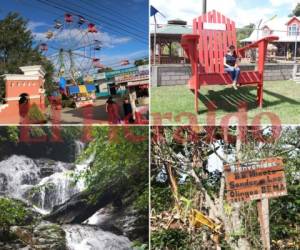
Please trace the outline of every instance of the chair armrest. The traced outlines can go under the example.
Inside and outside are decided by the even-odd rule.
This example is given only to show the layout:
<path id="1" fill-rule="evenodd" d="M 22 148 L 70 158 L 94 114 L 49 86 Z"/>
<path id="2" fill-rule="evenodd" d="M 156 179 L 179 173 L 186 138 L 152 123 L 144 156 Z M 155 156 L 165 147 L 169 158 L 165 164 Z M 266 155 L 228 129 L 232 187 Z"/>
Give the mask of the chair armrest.
<path id="1" fill-rule="evenodd" d="M 246 51 L 253 48 L 258 48 L 259 46 L 259 44 L 263 43 L 261 42 L 265 42 L 269 43 L 270 42 L 279 40 L 279 37 L 275 36 L 267 36 L 269 37 L 265 37 L 257 41 L 242 48 L 238 49 L 239 54 L 242 54 L 242 56 L 245 52 Z"/>
<path id="2" fill-rule="evenodd" d="M 181 42 L 182 45 L 187 45 L 198 41 L 200 36 L 198 35 L 188 34 L 186 35 L 182 35 Z"/>
<path id="3" fill-rule="evenodd" d="M 191 52 L 195 50 L 196 50 L 198 41 L 200 36 L 198 35 L 189 34 L 187 35 L 182 35 L 181 42 L 182 47 L 184 50 L 187 58 L 190 58 L 193 53 Z"/>

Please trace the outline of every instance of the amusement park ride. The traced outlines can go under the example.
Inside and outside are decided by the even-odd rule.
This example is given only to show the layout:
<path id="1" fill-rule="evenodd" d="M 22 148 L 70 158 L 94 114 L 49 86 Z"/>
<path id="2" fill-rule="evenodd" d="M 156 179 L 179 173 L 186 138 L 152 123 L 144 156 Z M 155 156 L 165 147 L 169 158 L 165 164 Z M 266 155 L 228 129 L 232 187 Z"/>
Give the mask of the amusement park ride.
<path id="1" fill-rule="evenodd" d="M 93 83 L 94 83 L 92 74 L 106 68 L 101 62 L 100 55 L 103 45 L 101 41 L 101 34 L 94 23 L 89 22 L 87 19 L 79 15 L 65 13 L 63 18 L 56 19 L 52 28 L 47 31 L 43 40 L 39 44 L 39 48 L 42 54 L 51 60 L 55 68 L 55 74 L 54 81 L 58 83 L 59 88 L 59 92 L 73 98 L 77 107 L 92 105 L 96 97 L 95 94 L 96 89 Z M 125 59 L 118 63 L 121 66 L 125 66 L 130 64 L 129 60 Z"/>
<path id="2" fill-rule="evenodd" d="M 94 105 L 96 98 L 96 85 L 102 84 L 95 78 L 101 70 L 114 67 L 121 68 L 110 72 L 113 76 L 113 80 L 125 70 L 126 72 L 126 66 L 132 64 L 127 58 L 113 64 L 107 65 L 103 65 L 100 55 L 101 50 L 104 47 L 102 35 L 97 28 L 95 24 L 91 23 L 83 17 L 78 15 L 65 13 L 62 18 L 55 20 L 53 27 L 46 32 L 38 43 L 38 47 L 42 55 L 50 60 L 54 67 L 54 71 L 53 84 L 58 87 L 49 96 L 44 87 L 45 77 L 45 71 L 41 65 L 29 66 L 25 66 L 20 68 L 23 74 L 8 74 L 4 75 L 5 87 L 5 103 L 0 105 L 0 123 L 19 124 L 21 107 L 25 107 L 29 109 L 34 103 L 40 111 L 45 112 L 45 103 L 46 97 L 51 102 L 51 106 L 58 110 L 62 108 L 62 98 L 66 97 L 73 100 L 77 108 Z"/>

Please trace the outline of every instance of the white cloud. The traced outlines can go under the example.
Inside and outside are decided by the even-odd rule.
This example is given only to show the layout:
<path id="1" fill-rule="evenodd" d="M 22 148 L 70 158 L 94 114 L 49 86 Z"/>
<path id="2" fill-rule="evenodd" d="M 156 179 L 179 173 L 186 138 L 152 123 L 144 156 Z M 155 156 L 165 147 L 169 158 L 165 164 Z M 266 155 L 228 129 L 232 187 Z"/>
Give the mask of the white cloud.
<path id="1" fill-rule="evenodd" d="M 129 37 L 119 37 L 111 35 L 105 32 L 89 33 L 86 30 L 76 29 L 72 29 L 65 29 L 61 31 L 59 30 L 54 32 L 53 38 L 49 39 L 46 38 L 46 32 L 34 32 L 34 39 L 39 42 L 43 42 L 54 48 L 63 48 L 67 50 L 84 46 L 88 46 L 94 43 L 95 39 L 101 42 L 103 48 L 112 48 L 117 45 L 127 43 L 132 39 Z"/>
<path id="2" fill-rule="evenodd" d="M 105 64 L 103 65 L 111 65 L 120 62 L 125 59 L 129 60 L 132 63 L 134 60 L 139 59 L 145 56 L 147 57 L 148 55 L 148 50 L 141 50 L 126 54 L 118 54 L 113 56 L 105 54 L 104 53 L 101 57 L 101 61 Z"/>
<path id="3" fill-rule="evenodd" d="M 269 0 L 272 6 L 277 7 L 285 5 L 291 6 L 292 8 L 296 6 L 297 3 L 299 3 L 299 0 Z"/>
<path id="4" fill-rule="evenodd" d="M 271 17 L 280 12 L 279 10 L 280 6 L 286 5 L 290 6 L 288 8 L 292 10 L 296 4 L 300 0 L 269 0 L 270 2 L 269 7 L 260 7 L 254 4 L 252 8 L 243 8 L 238 0 L 228 0 L 224 1 L 216 0 L 208 0 L 207 3 L 207 10 L 209 11 L 215 9 L 236 22 L 237 27 L 241 27 L 250 23 L 258 23 L 260 19 L 267 20 Z M 151 4 L 167 17 L 166 19 L 162 18 L 158 13 L 157 15 L 158 23 L 166 23 L 166 21 L 175 18 L 179 18 L 188 21 L 189 24 L 193 24 L 192 23 L 193 18 L 200 16 L 202 12 L 202 1 L 198 0 L 186 0 L 182 1 L 174 0 L 169 0 L 166 5 L 166 1 L 156 0 L 150 0 Z M 151 18 L 151 23 L 154 24 L 153 18 Z M 290 13 L 286 13 L 286 17 L 287 15 Z"/>
<path id="5" fill-rule="evenodd" d="M 43 27 L 50 27 L 49 25 L 43 22 L 29 21 L 27 25 L 27 28 L 32 31 L 36 30 L 36 28 Z"/>

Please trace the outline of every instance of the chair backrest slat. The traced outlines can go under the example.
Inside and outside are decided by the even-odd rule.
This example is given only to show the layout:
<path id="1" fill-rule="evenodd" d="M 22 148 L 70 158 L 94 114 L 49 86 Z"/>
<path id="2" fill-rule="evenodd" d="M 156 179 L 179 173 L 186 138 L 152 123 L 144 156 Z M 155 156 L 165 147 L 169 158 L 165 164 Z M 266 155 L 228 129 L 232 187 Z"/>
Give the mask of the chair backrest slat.
<path id="1" fill-rule="evenodd" d="M 224 68 L 223 59 L 228 47 L 231 45 L 236 45 L 236 34 L 235 23 L 217 11 L 213 10 L 193 20 L 193 33 L 200 35 L 198 49 L 200 66 L 199 73 L 224 73 Z"/>

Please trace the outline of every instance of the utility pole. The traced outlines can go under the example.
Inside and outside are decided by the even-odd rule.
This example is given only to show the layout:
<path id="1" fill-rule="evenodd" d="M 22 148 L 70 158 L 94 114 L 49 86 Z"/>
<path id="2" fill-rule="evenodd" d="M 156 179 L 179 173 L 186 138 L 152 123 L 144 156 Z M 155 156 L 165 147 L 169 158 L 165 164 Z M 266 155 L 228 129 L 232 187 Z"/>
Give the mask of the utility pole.
<path id="1" fill-rule="evenodd" d="M 153 50 L 154 56 L 154 60 L 153 64 L 156 65 L 156 51 L 157 35 L 157 24 L 156 15 L 154 15 L 155 26 L 154 35 L 154 42 L 153 47 L 154 45 Z"/>
<path id="2" fill-rule="evenodd" d="M 202 0 L 203 2 L 202 14 L 205 14 L 207 11 L 207 0 Z"/>
<path id="3" fill-rule="evenodd" d="M 299 30 L 297 28 L 296 32 L 295 41 L 295 45 L 294 58 L 295 64 L 297 61 L 297 44 L 298 40 L 297 42 L 298 38 L 298 34 Z"/>

